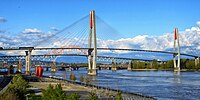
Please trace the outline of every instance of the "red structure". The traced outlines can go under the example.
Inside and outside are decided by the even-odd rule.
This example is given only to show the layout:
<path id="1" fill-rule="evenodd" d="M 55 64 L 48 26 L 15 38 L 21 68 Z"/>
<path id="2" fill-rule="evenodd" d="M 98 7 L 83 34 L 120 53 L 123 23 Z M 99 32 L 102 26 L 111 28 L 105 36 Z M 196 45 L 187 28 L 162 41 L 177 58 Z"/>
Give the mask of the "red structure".
<path id="1" fill-rule="evenodd" d="M 43 73 L 43 70 L 45 70 L 41 67 L 36 67 L 35 72 L 36 76 L 41 77 L 42 77 Z"/>

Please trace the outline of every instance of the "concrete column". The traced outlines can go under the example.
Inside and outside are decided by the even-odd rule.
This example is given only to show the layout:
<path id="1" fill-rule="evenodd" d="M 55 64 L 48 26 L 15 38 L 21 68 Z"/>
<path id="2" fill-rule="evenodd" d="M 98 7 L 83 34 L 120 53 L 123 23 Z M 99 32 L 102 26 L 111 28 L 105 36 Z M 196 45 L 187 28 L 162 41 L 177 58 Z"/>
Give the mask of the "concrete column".
<path id="1" fill-rule="evenodd" d="M 178 30 L 177 28 L 176 32 L 177 30 L 177 36 L 178 48 L 178 59 L 177 70 L 180 71 L 181 64 L 180 59 L 180 48 L 179 37 L 178 33 L 179 35 Z"/>
<path id="2" fill-rule="evenodd" d="M 176 55 L 174 53 L 173 57 L 174 65 L 174 69 L 176 69 L 177 68 L 176 63 Z"/>
<path id="3" fill-rule="evenodd" d="M 90 28 L 89 36 L 88 41 L 88 49 L 89 47 L 88 54 L 88 70 L 91 70 L 92 68 L 92 56 L 91 55 L 92 51 L 91 47 L 92 41 L 91 42 L 92 38 L 92 29 Z"/>
<path id="4" fill-rule="evenodd" d="M 23 71 L 21 70 L 22 68 L 22 64 L 21 60 L 19 60 L 17 68 L 17 71 L 19 72 Z"/>
<path id="5" fill-rule="evenodd" d="M 112 68 L 111 69 L 112 71 L 116 71 L 117 70 L 117 66 L 115 58 L 114 61 L 112 64 Z"/>
<path id="6" fill-rule="evenodd" d="M 198 68 L 200 68 L 200 57 L 198 57 Z"/>
<path id="7" fill-rule="evenodd" d="M 93 39 L 94 43 L 94 49 L 93 62 L 93 68 L 92 69 L 94 70 L 93 75 L 96 75 L 96 65 L 97 51 L 97 47 L 96 34 L 96 28 L 95 15 L 95 11 L 92 11 L 92 16 L 93 14 L 92 18 L 93 22 L 93 37 L 94 41 Z"/>
<path id="8" fill-rule="evenodd" d="M 33 50 L 27 50 L 29 51 L 25 51 L 26 55 L 26 67 L 25 65 L 26 70 L 26 74 L 30 74 L 31 62 L 31 51 Z"/>
<path id="9" fill-rule="evenodd" d="M 132 68 L 132 62 L 129 62 L 128 65 L 127 70 L 130 71 L 132 70 L 131 66 Z"/>
<path id="10" fill-rule="evenodd" d="M 51 65 L 51 72 L 56 72 L 56 62 L 53 62 Z"/>
<path id="11" fill-rule="evenodd" d="M 199 57 L 195 58 L 195 66 L 198 67 L 199 67 Z"/>

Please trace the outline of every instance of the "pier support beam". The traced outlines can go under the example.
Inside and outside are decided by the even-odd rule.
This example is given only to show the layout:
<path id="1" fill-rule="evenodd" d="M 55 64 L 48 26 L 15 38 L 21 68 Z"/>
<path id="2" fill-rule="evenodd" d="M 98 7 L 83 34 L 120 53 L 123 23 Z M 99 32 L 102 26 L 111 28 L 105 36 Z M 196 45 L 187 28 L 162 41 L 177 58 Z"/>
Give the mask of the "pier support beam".
<path id="1" fill-rule="evenodd" d="M 195 61 L 195 67 L 200 67 L 200 62 L 198 61 L 200 61 L 198 56 L 197 58 L 196 56 Z"/>
<path id="2" fill-rule="evenodd" d="M 26 74 L 30 74 L 31 62 L 31 51 L 33 51 L 29 49 L 28 51 L 25 51 L 26 55 L 26 63 L 25 67 L 26 71 Z"/>
<path id="3" fill-rule="evenodd" d="M 21 68 L 22 70 L 22 63 L 20 59 L 17 66 L 17 71 L 21 73 L 22 72 Z"/>
<path id="4" fill-rule="evenodd" d="M 116 59 L 115 61 L 114 59 L 114 62 L 112 64 L 111 70 L 114 71 L 118 70 L 117 69 Z"/>
<path id="5" fill-rule="evenodd" d="M 56 62 L 52 62 L 51 67 L 51 72 L 56 72 L 57 68 L 56 70 Z"/>
<path id="6" fill-rule="evenodd" d="M 128 65 L 127 70 L 130 71 L 132 70 L 132 62 L 129 62 Z"/>

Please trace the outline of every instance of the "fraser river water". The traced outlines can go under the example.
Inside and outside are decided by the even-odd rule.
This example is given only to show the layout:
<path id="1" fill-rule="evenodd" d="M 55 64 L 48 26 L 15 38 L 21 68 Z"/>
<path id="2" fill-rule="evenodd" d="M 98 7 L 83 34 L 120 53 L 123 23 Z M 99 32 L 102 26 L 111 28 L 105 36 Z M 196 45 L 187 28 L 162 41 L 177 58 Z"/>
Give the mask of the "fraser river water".
<path id="1" fill-rule="evenodd" d="M 195 100 L 200 99 L 200 72 L 184 72 L 176 73 L 172 71 L 135 71 L 119 70 L 115 71 L 107 70 L 98 70 L 98 75 L 96 76 L 90 77 L 92 81 L 90 82 L 93 84 L 106 87 L 123 90 L 124 91 L 132 92 L 154 97 L 161 100 L 166 99 L 168 100 L 173 99 L 171 100 L 177 99 L 182 100 L 186 100 L 190 99 L 191 100 Z M 75 71 L 57 71 L 54 75 L 69 79 L 70 73 L 74 73 L 77 78 L 77 81 L 79 81 L 79 77 L 82 76 L 87 76 L 87 69 L 82 69 Z M 44 72 L 44 75 L 52 75 L 52 73 L 50 72 Z"/>

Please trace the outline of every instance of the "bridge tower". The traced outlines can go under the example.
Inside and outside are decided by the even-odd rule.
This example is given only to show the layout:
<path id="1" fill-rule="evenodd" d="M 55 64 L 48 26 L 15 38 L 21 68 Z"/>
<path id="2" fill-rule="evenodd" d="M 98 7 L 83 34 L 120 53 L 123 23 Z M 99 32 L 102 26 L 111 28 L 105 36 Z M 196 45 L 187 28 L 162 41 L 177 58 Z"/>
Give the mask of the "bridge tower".
<path id="1" fill-rule="evenodd" d="M 89 33 L 88 44 L 88 49 L 89 47 L 88 52 L 88 74 L 91 75 L 95 75 L 97 74 L 96 65 L 97 50 L 96 34 L 96 30 L 95 15 L 95 11 L 93 10 L 91 11 L 90 12 L 90 26 L 89 31 L 90 29 Z M 93 56 L 93 62 L 92 59 L 92 51 L 94 51 Z M 92 45 L 92 40 L 93 42 L 93 48 Z"/>
<path id="2" fill-rule="evenodd" d="M 25 51 L 26 55 L 26 63 L 25 67 L 26 71 L 26 74 L 30 74 L 31 60 L 31 54 L 32 50 L 30 49 L 27 51 Z"/>
<path id="3" fill-rule="evenodd" d="M 175 28 L 174 33 L 174 54 L 173 58 L 174 62 L 174 70 L 176 71 L 180 71 L 180 45 L 179 41 L 178 28 Z M 176 43 L 178 47 L 177 46 L 178 50 L 178 53 L 176 53 Z M 176 62 L 176 56 L 178 56 L 178 62 Z"/>
<path id="4" fill-rule="evenodd" d="M 195 66 L 199 68 L 200 66 L 200 58 L 199 57 L 195 57 Z"/>

